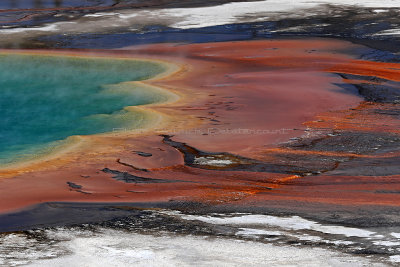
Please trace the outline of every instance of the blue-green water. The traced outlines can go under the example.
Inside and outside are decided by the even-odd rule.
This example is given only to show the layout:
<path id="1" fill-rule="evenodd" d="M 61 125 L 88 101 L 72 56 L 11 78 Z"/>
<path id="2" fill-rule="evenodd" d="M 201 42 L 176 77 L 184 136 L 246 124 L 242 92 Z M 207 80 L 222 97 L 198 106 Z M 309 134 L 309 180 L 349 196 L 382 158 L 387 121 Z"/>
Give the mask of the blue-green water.
<path id="1" fill-rule="evenodd" d="M 157 63 L 141 61 L 97 58 L 80 58 L 57 56 L 39 56 L 6 54 L 0 56 L 0 165 L 11 163 L 19 159 L 25 159 L 27 155 L 40 153 L 39 148 L 66 138 L 73 135 L 84 135 L 107 132 L 119 128 L 139 126 L 145 119 L 145 114 L 138 112 L 126 112 L 123 107 L 152 103 L 166 100 L 167 96 L 157 93 L 145 87 L 140 88 L 137 84 L 123 82 L 144 80 L 152 77 L 164 71 L 166 67 Z"/>

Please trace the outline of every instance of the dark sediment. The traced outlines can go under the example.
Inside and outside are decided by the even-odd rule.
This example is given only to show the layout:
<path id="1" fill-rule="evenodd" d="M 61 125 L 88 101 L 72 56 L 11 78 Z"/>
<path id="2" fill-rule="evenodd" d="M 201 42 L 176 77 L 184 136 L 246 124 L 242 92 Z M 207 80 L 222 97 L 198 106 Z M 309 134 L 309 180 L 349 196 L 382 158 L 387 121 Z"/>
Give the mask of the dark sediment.
<path id="1" fill-rule="evenodd" d="M 338 74 L 345 79 L 352 80 L 363 80 L 363 83 L 354 83 L 352 84 L 357 90 L 360 95 L 363 96 L 366 101 L 381 103 L 387 103 L 400 104 L 400 82 L 396 82 L 387 80 L 382 78 L 371 76 L 365 76 L 346 74 Z M 347 89 L 346 85 L 350 84 L 342 84 L 341 86 Z M 395 107 L 394 114 L 399 114 L 395 112 L 397 110 Z"/>
<path id="2" fill-rule="evenodd" d="M 68 186 L 73 189 L 80 189 L 83 187 L 81 185 L 77 185 L 77 184 L 71 182 L 67 182 Z"/>
<path id="3" fill-rule="evenodd" d="M 134 175 L 133 175 L 127 172 L 123 172 L 116 170 L 112 170 L 108 168 L 104 168 L 102 171 L 106 173 L 108 173 L 113 174 L 112 178 L 116 180 L 125 182 L 126 183 L 165 183 L 174 182 L 176 181 L 147 178 Z"/>
<path id="4" fill-rule="evenodd" d="M 334 133 L 322 137 L 312 138 L 301 138 L 297 140 L 297 142 L 288 145 L 287 148 L 294 149 L 300 149 L 310 151 L 325 151 L 342 152 L 358 154 L 367 154 L 377 152 L 378 149 L 381 152 L 391 150 L 393 151 L 400 150 L 400 137 L 395 134 L 375 132 L 345 131 L 335 131 Z"/>

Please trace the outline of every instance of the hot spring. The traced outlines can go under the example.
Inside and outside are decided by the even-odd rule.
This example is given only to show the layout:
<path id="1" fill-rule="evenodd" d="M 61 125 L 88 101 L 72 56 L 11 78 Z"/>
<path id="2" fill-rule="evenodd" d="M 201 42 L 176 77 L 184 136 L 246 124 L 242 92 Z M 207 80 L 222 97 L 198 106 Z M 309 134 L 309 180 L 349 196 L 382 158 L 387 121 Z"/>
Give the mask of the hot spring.
<path id="1" fill-rule="evenodd" d="M 51 147 L 55 147 L 69 136 L 78 135 L 86 135 L 109 132 L 119 128 L 139 128 L 144 125 L 146 118 L 145 112 L 128 111 L 123 107 L 141 105 L 166 101 L 169 97 L 160 90 L 153 90 L 149 87 L 132 82 L 146 80 L 166 71 L 166 65 L 156 62 L 125 59 L 91 58 L 59 56 L 26 55 L 14 54 L 0 54 L 0 166 L 35 157 L 44 153 Z"/>

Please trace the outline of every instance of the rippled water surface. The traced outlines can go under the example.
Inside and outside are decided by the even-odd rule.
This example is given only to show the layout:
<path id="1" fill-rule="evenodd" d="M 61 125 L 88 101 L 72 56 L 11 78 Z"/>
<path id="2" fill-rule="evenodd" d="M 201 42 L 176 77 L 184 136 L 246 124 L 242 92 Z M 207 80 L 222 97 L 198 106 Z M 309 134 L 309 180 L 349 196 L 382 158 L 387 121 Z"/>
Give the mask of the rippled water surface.
<path id="1" fill-rule="evenodd" d="M 34 154 L 46 144 L 64 139 L 73 135 L 83 135 L 107 132 L 120 127 L 138 127 L 146 120 L 145 115 L 139 112 L 128 112 L 124 107 L 151 103 L 161 101 L 166 97 L 139 85 L 128 82 L 146 79 L 158 74 L 164 70 L 164 66 L 151 62 L 128 60 L 114 60 L 97 58 L 93 59 L 83 58 L 45 56 L 15 55 L 0 55 L 0 164 L 9 163 L 28 154 Z"/>

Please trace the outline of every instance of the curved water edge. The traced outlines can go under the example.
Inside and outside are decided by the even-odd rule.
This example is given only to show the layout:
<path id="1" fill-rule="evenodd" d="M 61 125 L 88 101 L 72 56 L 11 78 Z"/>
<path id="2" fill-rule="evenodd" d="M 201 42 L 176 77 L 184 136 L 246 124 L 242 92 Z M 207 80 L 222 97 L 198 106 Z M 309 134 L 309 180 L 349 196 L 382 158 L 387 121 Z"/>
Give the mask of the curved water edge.
<path id="1" fill-rule="evenodd" d="M 40 92 L 38 98 L 20 100 L 14 88 L 7 93 L 3 78 L 2 94 L 9 97 L 7 103 L 2 103 L 4 113 L 2 123 L 4 129 L 11 128 L 9 135 L 15 139 L 12 131 L 19 128 L 23 130 L 29 126 L 30 120 L 19 118 L 19 125 L 15 126 L 7 113 L 7 104 L 11 105 L 13 113 L 21 113 L 20 108 L 25 109 L 31 107 L 27 104 L 36 104 L 31 114 L 40 114 L 42 122 L 57 121 L 53 124 L 46 125 L 44 142 L 31 143 L 20 140 L 16 140 L 7 139 L 7 133 L 2 132 L 3 142 L 0 152 L 0 170 L 4 171 L 15 170 L 36 163 L 58 157 L 69 151 L 74 150 L 93 136 L 108 137 L 110 133 L 114 136 L 133 134 L 137 135 L 146 133 L 163 121 L 165 115 L 155 110 L 154 106 L 164 105 L 178 100 L 179 96 L 171 91 L 151 84 L 150 82 L 162 79 L 180 70 L 180 66 L 165 61 L 136 58 L 115 57 L 107 55 L 87 55 L 63 53 L 52 53 L 24 51 L 4 51 L 0 52 L 0 70 L 2 59 L 7 58 L 11 61 L 22 58 L 21 62 L 6 64 L 6 70 L 4 75 L 24 84 L 21 93 Z M 48 88 L 58 83 L 67 81 L 71 88 L 61 87 L 59 91 L 41 87 L 44 83 Z M 67 123 L 69 129 L 63 133 L 68 135 L 54 139 L 59 133 L 51 127 L 55 126 L 64 131 L 63 121 Z M 75 113 L 90 110 L 80 117 L 65 118 L 65 113 Z M 52 109 L 45 103 L 48 96 L 51 105 L 64 106 L 68 109 Z M 11 153 L 12 149 L 5 149 L 13 140 L 16 145 L 16 151 L 24 153 Z M 16 67 L 26 78 L 22 83 L 18 73 L 11 75 Z M 41 77 L 37 74 L 44 70 L 56 73 Z M 42 62 L 46 60 L 57 64 L 46 68 Z M 28 137 L 35 141 L 42 139 L 38 133 Z M 57 66 L 71 64 L 73 68 L 62 66 L 65 70 L 57 71 Z M 50 115 L 44 114 L 41 109 L 40 105 L 45 106 Z M 29 59 L 39 62 L 31 68 Z M 84 101 L 81 106 L 74 106 L 74 102 Z M 81 123 L 76 125 L 76 129 L 72 129 L 77 120 Z M 70 96 L 64 91 L 74 91 Z M 94 81 L 85 80 L 86 75 Z M 41 131 L 41 126 L 32 132 Z M 20 71 L 22 62 L 25 68 Z M 54 96 L 61 92 L 61 97 Z M 37 78 L 42 80 L 35 84 Z"/>

